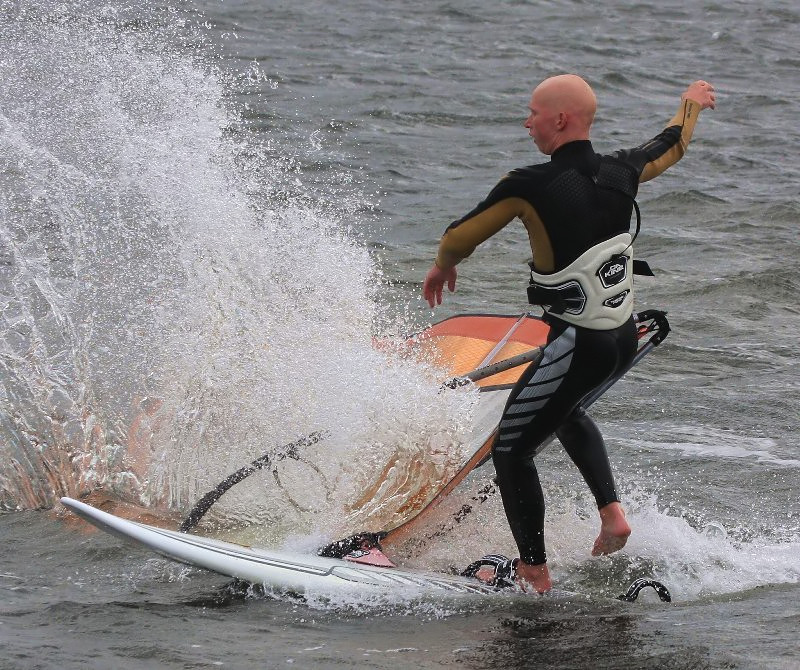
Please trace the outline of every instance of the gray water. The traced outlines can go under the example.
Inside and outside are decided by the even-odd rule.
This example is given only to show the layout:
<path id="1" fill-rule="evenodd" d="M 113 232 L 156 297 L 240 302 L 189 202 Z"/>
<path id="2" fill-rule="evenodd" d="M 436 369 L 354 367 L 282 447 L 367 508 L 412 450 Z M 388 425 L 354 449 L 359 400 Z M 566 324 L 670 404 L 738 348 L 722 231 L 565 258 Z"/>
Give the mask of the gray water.
<path id="1" fill-rule="evenodd" d="M 185 3 L 0 2 L 0 501 L 1 667 L 411 667 L 798 668 L 800 546 L 798 366 L 794 345 L 798 325 L 797 182 L 800 12 L 791 2 L 736 3 L 410 2 Z M 644 219 L 636 250 L 658 274 L 637 284 L 637 307 L 666 309 L 674 330 L 667 340 L 592 410 L 605 433 L 634 533 L 625 551 L 603 560 L 588 557 L 596 523 L 587 492 L 557 444 L 540 455 L 551 567 L 558 586 L 585 594 L 571 599 L 501 599 L 491 602 L 339 602 L 236 590 L 224 578 L 170 564 L 54 513 L 58 496 L 96 493 L 178 516 L 227 473 L 277 445 L 321 429 L 331 436 L 299 462 L 282 465 L 281 484 L 257 475 L 223 499 L 208 531 L 276 546 L 311 547 L 327 536 L 387 521 L 348 507 L 391 461 L 400 491 L 404 474 L 420 464 L 429 484 L 445 478 L 459 462 L 476 397 L 468 390 L 441 395 L 431 370 L 374 348 L 373 336 L 390 339 L 457 312 L 521 313 L 528 242 L 513 223 L 461 265 L 458 288 L 433 315 L 418 294 L 444 226 L 474 206 L 507 169 L 541 160 L 522 126 L 531 87 L 548 74 L 578 72 L 594 86 L 600 106 L 593 134 L 598 151 L 634 146 L 655 135 L 676 110 L 681 91 L 695 78 L 708 79 L 718 90 L 718 110 L 703 113 L 685 159 L 639 192 Z M 402 559 L 407 565 L 446 570 L 489 551 L 513 551 L 499 502 L 494 496 L 453 529 Z M 676 602 L 623 604 L 610 599 L 642 573 L 667 583 Z M 463 501 L 492 474 L 487 468 L 457 494 Z"/>

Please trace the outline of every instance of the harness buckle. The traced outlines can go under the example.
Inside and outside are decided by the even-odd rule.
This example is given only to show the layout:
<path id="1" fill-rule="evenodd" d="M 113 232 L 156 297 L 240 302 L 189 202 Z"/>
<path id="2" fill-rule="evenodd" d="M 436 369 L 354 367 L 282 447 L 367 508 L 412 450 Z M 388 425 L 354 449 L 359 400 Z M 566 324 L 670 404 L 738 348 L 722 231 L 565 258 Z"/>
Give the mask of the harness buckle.
<path id="1" fill-rule="evenodd" d="M 581 314 L 585 307 L 587 299 L 584 291 L 579 282 L 572 280 L 560 285 L 551 287 L 538 284 L 532 280 L 527 288 L 528 300 L 530 304 L 546 307 L 551 314 L 561 314 L 566 313 L 576 315 Z"/>

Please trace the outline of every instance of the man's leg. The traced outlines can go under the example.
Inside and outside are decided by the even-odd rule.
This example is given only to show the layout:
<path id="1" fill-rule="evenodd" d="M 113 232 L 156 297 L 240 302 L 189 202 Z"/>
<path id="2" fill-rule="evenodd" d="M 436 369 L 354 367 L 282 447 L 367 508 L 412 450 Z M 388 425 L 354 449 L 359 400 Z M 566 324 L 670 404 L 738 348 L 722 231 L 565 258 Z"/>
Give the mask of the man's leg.
<path id="1" fill-rule="evenodd" d="M 581 399 L 623 367 L 636 350 L 635 327 L 632 320 L 615 331 L 589 331 L 564 324 L 554 326 L 540 362 L 529 367 L 522 375 L 509 396 L 492 453 L 505 511 L 520 553 L 519 576 L 541 592 L 551 588 L 547 571 L 544 537 L 544 498 L 533 458 L 534 449 L 556 431 L 570 418 L 571 425 L 564 430 L 568 442 L 578 444 L 586 440 L 601 447 L 599 455 L 594 448 L 588 452 L 587 468 L 605 467 L 606 472 L 590 477 L 604 505 L 605 517 L 594 551 L 605 554 L 627 538 L 619 522 L 621 513 L 604 445 L 596 426 L 582 413 L 573 414 Z"/>
<path id="2" fill-rule="evenodd" d="M 556 434 L 573 462 L 579 470 L 594 496 L 601 517 L 601 529 L 592 549 L 592 555 L 608 554 L 623 548 L 631 532 L 616 491 L 613 474 L 603 439 L 597 426 L 582 408 L 577 408 L 560 427 Z"/>
<path id="3" fill-rule="evenodd" d="M 582 394 L 571 389 L 570 371 L 575 372 L 571 365 L 575 348 L 575 329 L 570 326 L 551 330 L 551 338 L 544 350 L 541 361 L 525 370 L 509 396 L 492 453 L 505 512 L 520 553 L 517 574 L 523 587 L 527 584 L 540 593 L 552 588 L 547 568 L 544 535 L 545 502 L 533 456 L 535 448 L 552 433 L 570 412 Z"/>

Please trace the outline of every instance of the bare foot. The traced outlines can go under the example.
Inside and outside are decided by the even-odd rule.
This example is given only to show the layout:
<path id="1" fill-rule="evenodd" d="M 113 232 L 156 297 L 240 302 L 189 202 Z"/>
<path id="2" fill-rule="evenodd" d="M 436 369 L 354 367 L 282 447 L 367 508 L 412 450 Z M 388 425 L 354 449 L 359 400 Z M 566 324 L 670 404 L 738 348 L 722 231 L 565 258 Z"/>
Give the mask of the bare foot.
<path id="1" fill-rule="evenodd" d="M 526 592 L 530 592 L 532 589 L 541 594 L 551 590 L 552 584 L 548 568 L 546 563 L 534 565 L 528 564 L 524 562 L 520 559 L 517 563 L 516 568 L 516 583 Z"/>
<path id="2" fill-rule="evenodd" d="M 594 544 L 591 554 L 595 556 L 606 555 L 617 551 L 624 547 L 631 533 L 631 529 L 625 517 L 625 513 L 620 503 L 614 502 L 605 506 L 599 510 L 601 521 L 601 530 Z"/>

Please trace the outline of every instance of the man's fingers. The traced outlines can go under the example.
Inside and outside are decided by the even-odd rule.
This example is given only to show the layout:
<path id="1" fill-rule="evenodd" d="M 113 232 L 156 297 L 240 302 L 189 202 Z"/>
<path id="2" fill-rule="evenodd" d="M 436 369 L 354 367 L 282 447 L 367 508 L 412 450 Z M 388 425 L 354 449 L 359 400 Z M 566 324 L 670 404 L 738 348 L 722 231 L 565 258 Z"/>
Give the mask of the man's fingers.
<path id="1" fill-rule="evenodd" d="M 437 284 L 435 281 L 426 278 L 423 287 L 423 296 L 431 308 L 434 308 L 437 304 L 441 306 L 442 300 L 442 283 Z"/>
<path id="2" fill-rule="evenodd" d="M 715 88 L 711 84 L 703 80 L 697 80 L 688 87 L 682 98 L 688 97 L 693 100 L 699 103 L 703 109 L 709 108 L 714 109 L 716 108 Z"/>
<path id="3" fill-rule="evenodd" d="M 423 291 L 422 289 L 424 299 L 426 300 L 431 308 L 433 308 L 433 302 L 434 298 L 430 280 L 426 275 L 423 285 Z"/>
<path id="4" fill-rule="evenodd" d="M 431 308 L 434 308 L 438 299 L 438 304 L 441 304 L 441 299 L 438 295 L 434 287 L 428 287 L 428 289 L 425 293 L 424 296 L 428 303 Z"/>
<path id="5" fill-rule="evenodd" d="M 444 286 L 446 282 L 451 293 L 454 291 L 457 274 L 455 268 L 451 268 L 448 270 L 442 270 L 434 265 L 427 274 L 423 283 L 423 296 L 427 301 L 431 308 L 442 304 Z"/>

